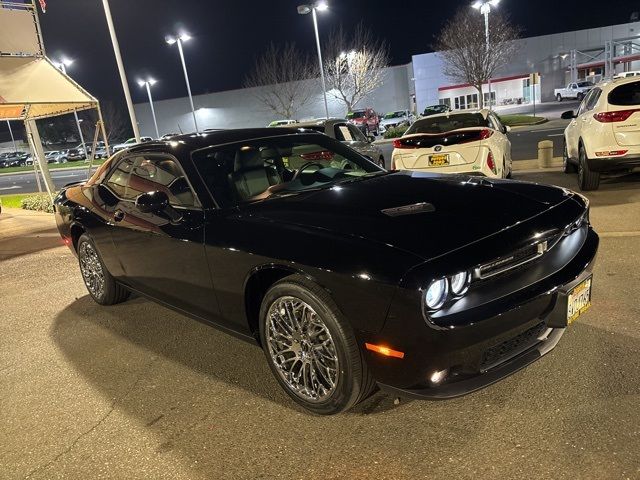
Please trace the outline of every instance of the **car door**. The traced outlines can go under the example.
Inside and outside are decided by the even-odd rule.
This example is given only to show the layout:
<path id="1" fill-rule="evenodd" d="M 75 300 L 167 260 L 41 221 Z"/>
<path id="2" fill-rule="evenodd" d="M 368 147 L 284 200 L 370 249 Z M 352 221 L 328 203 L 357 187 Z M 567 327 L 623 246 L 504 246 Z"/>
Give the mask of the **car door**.
<path id="1" fill-rule="evenodd" d="M 578 158 L 578 142 L 581 135 L 581 129 L 584 122 L 582 119 L 585 112 L 587 103 L 591 97 L 591 91 L 582 101 L 578 109 L 574 118 L 570 122 L 565 131 L 565 137 L 568 155 L 572 158 Z"/>
<path id="2" fill-rule="evenodd" d="M 218 315 L 218 306 L 213 289 L 204 249 L 204 212 L 179 162 L 172 156 L 162 153 L 132 153 L 122 160 L 128 167 L 121 170 L 120 187 L 113 210 L 113 226 L 111 233 L 116 253 L 122 267 L 123 275 L 121 280 L 141 292 L 186 311 L 205 318 Z M 169 199 L 169 206 L 161 212 L 143 213 L 136 205 L 136 199 L 143 194 L 157 191 L 165 192 Z"/>
<path id="3" fill-rule="evenodd" d="M 506 128 L 494 114 L 490 113 L 488 117 L 490 126 L 495 131 L 491 138 L 496 146 L 496 150 L 500 152 L 501 157 L 504 161 L 504 167 L 508 173 L 511 171 L 511 166 L 512 162 L 511 155 L 511 143 L 506 133 L 507 133 Z M 501 164 L 497 165 L 501 168 Z"/>

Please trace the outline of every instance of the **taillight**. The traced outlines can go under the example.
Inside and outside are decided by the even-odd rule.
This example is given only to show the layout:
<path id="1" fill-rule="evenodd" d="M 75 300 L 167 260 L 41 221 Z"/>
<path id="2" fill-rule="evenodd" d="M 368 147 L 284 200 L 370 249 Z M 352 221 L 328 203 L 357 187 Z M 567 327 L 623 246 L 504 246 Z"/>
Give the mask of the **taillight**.
<path id="1" fill-rule="evenodd" d="M 603 112 L 597 113 L 593 115 L 596 120 L 602 123 L 608 123 L 621 122 L 625 121 L 634 113 L 640 111 L 640 109 L 629 109 L 631 110 L 626 110 Z"/>
<path id="2" fill-rule="evenodd" d="M 480 139 L 483 140 L 488 138 L 492 136 L 494 132 L 493 130 L 489 129 L 482 129 L 480 132 Z"/>
<path id="3" fill-rule="evenodd" d="M 497 174 L 496 164 L 495 163 L 494 158 L 491 151 L 489 151 L 487 158 L 487 166 L 491 169 L 494 174 Z"/>
<path id="4" fill-rule="evenodd" d="M 628 151 L 629 150 L 613 150 L 611 151 L 605 151 L 595 152 L 596 156 L 600 157 L 619 156 L 625 155 Z"/>
<path id="5" fill-rule="evenodd" d="M 320 151 L 302 154 L 299 156 L 303 159 L 309 161 L 329 161 L 333 159 L 334 153 L 330 151 Z"/>
<path id="6" fill-rule="evenodd" d="M 402 139 L 397 139 L 393 141 L 393 147 L 399 149 L 414 149 L 419 148 L 417 145 L 413 144 L 409 144 L 405 143 Z"/>

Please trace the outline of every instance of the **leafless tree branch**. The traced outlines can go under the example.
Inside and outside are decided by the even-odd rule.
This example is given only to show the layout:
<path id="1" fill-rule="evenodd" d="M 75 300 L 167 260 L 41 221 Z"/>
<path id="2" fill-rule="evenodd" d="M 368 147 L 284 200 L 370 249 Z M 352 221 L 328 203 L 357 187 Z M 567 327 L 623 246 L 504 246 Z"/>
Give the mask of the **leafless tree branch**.
<path id="1" fill-rule="evenodd" d="M 386 43 L 378 40 L 374 37 L 370 30 L 366 29 L 362 23 L 356 26 L 351 36 L 347 35 L 342 27 L 331 32 L 323 54 L 328 92 L 346 105 L 347 111 L 351 111 L 365 98 L 375 90 L 383 83 L 385 71 L 389 64 L 389 50 Z"/>
<path id="2" fill-rule="evenodd" d="M 274 113 L 286 119 L 294 119 L 299 110 L 313 100 L 314 89 L 309 88 L 308 80 L 318 77 L 318 69 L 309 56 L 300 52 L 293 43 L 288 43 L 282 46 L 278 46 L 272 43 L 262 55 L 256 59 L 253 70 L 246 78 L 243 85 L 247 88 L 255 88 L 254 95 L 261 103 Z"/>
<path id="3" fill-rule="evenodd" d="M 490 46 L 487 51 L 486 43 L 484 17 L 477 11 L 465 6 L 458 10 L 454 17 L 446 24 L 437 38 L 435 47 L 444 63 L 444 72 L 451 80 L 467 83 L 474 86 L 479 91 L 479 106 L 483 107 L 482 85 L 487 83 L 498 70 L 506 65 L 518 50 L 517 40 L 520 34 L 520 28 L 512 24 L 509 19 L 498 12 L 492 12 L 489 19 L 489 30 Z"/>

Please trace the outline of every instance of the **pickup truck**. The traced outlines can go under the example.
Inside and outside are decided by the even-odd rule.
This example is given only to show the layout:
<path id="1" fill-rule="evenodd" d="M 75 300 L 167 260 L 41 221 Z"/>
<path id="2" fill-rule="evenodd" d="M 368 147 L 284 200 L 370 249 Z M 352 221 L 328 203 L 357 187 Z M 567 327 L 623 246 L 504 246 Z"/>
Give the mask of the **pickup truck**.
<path id="1" fill-rule="evenodd" d="M 573 82 L 568 84 L 566 88 L 555 89 L 554 92 L 557 101 L 560 102 L 564 99 L 576 99 L 580 101 L 584 98 L 589 91 L 594 87 L 594 83 L 587 81 L 582 81 L 578 82 Z"/>

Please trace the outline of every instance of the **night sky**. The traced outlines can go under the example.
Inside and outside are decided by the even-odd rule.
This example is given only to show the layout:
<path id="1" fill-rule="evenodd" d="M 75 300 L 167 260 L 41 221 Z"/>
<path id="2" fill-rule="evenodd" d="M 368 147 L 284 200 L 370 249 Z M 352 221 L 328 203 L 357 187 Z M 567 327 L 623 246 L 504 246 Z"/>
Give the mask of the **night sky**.
<path id="1" fill-rule="evenodd" d="M 194 94 L 239 88 L 246 73 L 251 69 L 254 57 L 271 41 L 278 43 L 293 41 L 301 48 L 315 54 L 315 48 L 311 16 L 299 16 L 296 11 L 298 0 L 111 0 L 110 3 L 134 102 L 146 101 L 145 93 L 134 81 L 141 76 L 150 75 L 160 81 L 154 88 L 155 99 L 187 96 L 176 46 L 170 47 L 163 42 L 165 35 L 183 28 L 194 37 L 184 48 Z M 47 13 L 40 15 L 47 54 L 54 60 L 62 53 L 75 60 L 68 73 L 100 100 L 121 100 L 122 92 L 106 24 L 101 0 L 48 0 Z M 461 1 L 453 0 L 329 0 L 331 10 L 319 14 L 321 36 L 341 23 L 347 28 L 362 21 L 390 44 L 393 64 L 409 63 L 412 54 L 428 52 L 436 34 L 458 6 L 471 4 L 470 0 Z M 608 0 L 604 9 L 603 3 L 590 0 L 502 0 L 498 8 L 523 28 L 523 37 L 628 22 L 632 10 L 640 10 L 640 1 Z"/>

